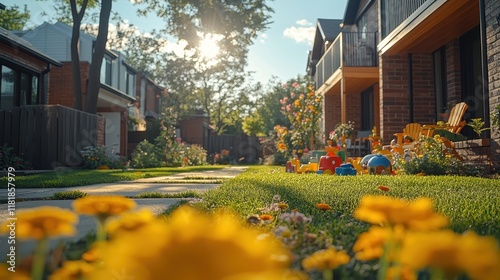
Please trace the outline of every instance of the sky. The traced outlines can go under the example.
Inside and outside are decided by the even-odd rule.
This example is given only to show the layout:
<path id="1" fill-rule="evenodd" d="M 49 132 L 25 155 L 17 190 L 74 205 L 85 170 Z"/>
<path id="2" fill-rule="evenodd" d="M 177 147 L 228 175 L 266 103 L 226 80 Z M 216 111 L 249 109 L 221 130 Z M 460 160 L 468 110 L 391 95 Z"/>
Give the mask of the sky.
<path id="1" fill-rule="evenodd" d="M 253 79 L 266 85 L 274 75 L 278 80 L 272 79 L 273 84 L 279 81 L 284 82 L 297 76 L 305 74 L 307 61 L 307 54 L 312 47 L 317 18 L 342 19 L 344 15 L 347 0 L 275 0 L 268 3 L 275 11 L 271 18 L 273 22 L 268 29 L 260 33 L 257 39 L 249 50 L 247 70 L 254 72 Z M 153 17 L 138 17 L 135 12 L 138 9 L 127 0 L 113 1 L 113 10 L 119 12 L 122 17 L 139 28 L 143 32 L 147 32 L 152 29 L 164 25 L 163 20 Z M 31 14 L 31 19 L 28 25 L 37 26 L 50 18 L 41 14 L 52 14 L 52 1 L 20 0 L 5 0 L 1 2 L 8 7 L 15 5 L 23 7 L 25 3 Z"/>

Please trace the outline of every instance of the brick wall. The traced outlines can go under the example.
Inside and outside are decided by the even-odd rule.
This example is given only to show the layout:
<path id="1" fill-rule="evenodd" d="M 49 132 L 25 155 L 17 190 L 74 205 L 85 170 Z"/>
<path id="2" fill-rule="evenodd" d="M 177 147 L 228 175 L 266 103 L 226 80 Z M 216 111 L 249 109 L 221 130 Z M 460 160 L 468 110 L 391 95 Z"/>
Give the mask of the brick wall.
<path id="1" fill-rule="evenodd" d="M 407 55 L 402 54 L 400 55 L 384 55 L 379 58 L 380 82 L 380 98 L 379 102 L 380 112 L 380 134 L 385 143 L 389 143 L 393 138 L 394 133 L 402 131 L 403 127 L 409 122 L 410 118 L 409 112 L 408 85 L 408 60 Z"/>
<path id="2" fill-rule="evenodd" d="M 203 146 L 204 142 L 203 136 L 205 125 L 209 123 L 208 117 L 193 117 L 193 118 L 182 120 L 180 123 L 181 136 L 182 140 L 190 144 L 195 144 Z"/>
<path id="3" fill-rule="evenodd" d="M 489 83 L 489 108 L 491 113 L 496 106 L 500 104 L 500 26 L 497 22 L 496 18 L 500 12 L 500 1 L 496 0 L 485 0 L 486 23 L 487 51 Z M 494 166 L 500 166 L 500 131 L 498 128 L 492 127 L 491 139 L 492 137 L 490 152 Z"/>
<path id="4" fill-rule="evenodd" d="M 74 107 L 73 96 L 73 82 L 72 77 L 71 62 L 64 62 L 62 67 L 53 67 L 50 73 L 50 78 L 49 91 L 47 103 L 50 104 L 58 104 L 73 108 Z M 83 96 L 82 97 L 82 103 L 83 105 L 87 84 L 87 82 L 90 64 L 87 62 L 81 62 L 80 65 L 82 89 Z"/>
<path id="5" fill-rule="evenodd" d="M 324 126 L 324 130 L 326 139 L 328 139 L 329 133 L 330 131 L 334 130 L 336 124 L 341 123 L 341 101 L 340 94 L 326 94 L 324 100 L 323 104 Z"/>
<path id="6" fill-rule="evenodd" d="M 380 133 L 384 141 L 384 144 L 388 144 L 394 137 L 394 133 L 401 132 L 407 123 L 414 122 L 424 124 L 435 123 L 435 106 L 433 64 L 432 54 L 412 54 L 413 103 L 413 107 L 410 109 L 408 70 L 408 54 L 399 54 L 397 55 L 385 55 L 380 58 L 380 105 L 381 121 Z M 413 121 L 411 118 L 410 111 L 413 110 Z"/>
<path id="7" fill-rule="evenodd" d="M 356 94 L 347 93 L 346 96 L 347 100 L 346 104 L 347 110 L 347 121 L 353 121 L 355 124 L 355 129 L 359 131 L 361 124 L 361 93 L 354 93 Z"/>
<path id="8" fill-rule="evenodd" d="M 27 67 L 34 68 L 41 72 L 47 68 L 47 63 L 34 58 L 26 53 L 22 52 L 15 46 L 8 44 L 9 45 L 1 43 L 0 46 L 0 54 L 7 57 L 9 59 Z M 57 67 L 53 67 L 52 69 L 59 68 Z"/>
<path id="9" fill-rule="evenodd" d="M 447 94 L 448 102 L 454 104 L 461 102 L 461 78 L 460 55 L 460 46 L 459 39 L 455 39 L 447 44 L 446 45 L 446 64 L 447 86 Z"/>
<path id="10" fill-rule="evenodd" d="M 424 124 L 436 123 L 435 112 L 435 100 L 434 77 L 433 59 L 432 54 L 413 54 L 412 57 L 413 81 L 413 122 Z"/>

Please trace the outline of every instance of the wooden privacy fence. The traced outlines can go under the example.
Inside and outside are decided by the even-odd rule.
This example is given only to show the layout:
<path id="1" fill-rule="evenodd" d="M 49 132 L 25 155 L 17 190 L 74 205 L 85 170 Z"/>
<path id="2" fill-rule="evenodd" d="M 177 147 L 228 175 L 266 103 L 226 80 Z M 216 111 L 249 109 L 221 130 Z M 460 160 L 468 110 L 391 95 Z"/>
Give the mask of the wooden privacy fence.
<path id="1" fill-rule="evenodd" d="M 98 131 L 97 126 L 98 122 L 103 121 L 101 117 L 59 105 L 32 105 L 34 106 L 15 107 L 10 111 L 0 111 L 0 145 L 6 144 L 14 148 L 14 152 L 26 160 L 32 163 L 34 169 L 52 169 L 58 166 L 79 166 L 82 162 L 79 152 L 84 146 L 96 145 Z"/>
<path id="2" fill-rule="evenodd" d="M 229 151 L 229 155 L 233 162 L 234 163 L 257 163 L 261 154 L 261 147 L 260 142 L 258 137 L 252 136 L 248 136 L 244 134 L 236 135 L 225 135 L 209 134 L 207 138 L 207 142 L 209 142 L 205 144 L 205 148 L 208 152 L 209 158 L 212 158 L 214 154 L 219 153 L 224 149 Z"/>

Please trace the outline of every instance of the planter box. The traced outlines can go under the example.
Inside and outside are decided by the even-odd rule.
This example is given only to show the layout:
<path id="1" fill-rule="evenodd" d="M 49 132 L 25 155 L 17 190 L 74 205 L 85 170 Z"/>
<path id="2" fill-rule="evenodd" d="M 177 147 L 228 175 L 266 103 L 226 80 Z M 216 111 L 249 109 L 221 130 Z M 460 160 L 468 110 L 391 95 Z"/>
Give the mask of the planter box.
<path id="1" fill-rule="evenodd" d="M 473 140 L 458 141 L 454 143 L 455 149 L 465 162 L 470 164 L 483 166 L 486 168 L 486 172 L 490 172 L 491 165 L 490 144 L 490 139 L 471 139 Z"/>

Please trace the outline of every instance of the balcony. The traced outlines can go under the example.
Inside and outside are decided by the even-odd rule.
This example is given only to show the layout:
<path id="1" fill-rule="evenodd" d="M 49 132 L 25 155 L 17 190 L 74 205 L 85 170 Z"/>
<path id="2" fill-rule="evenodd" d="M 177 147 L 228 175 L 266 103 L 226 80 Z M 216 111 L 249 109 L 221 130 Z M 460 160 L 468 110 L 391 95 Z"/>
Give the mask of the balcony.
<path id="1" fill-rule="evenodd" d="M 376 49 L 380 55 L 390 54 L 413 53 L 430 53 L 441 47 L 452 40 L 458 37 L 479 24 L 479 6 L 477 1 L 463 0 L 380 0 L 381 18 L 381 40 Z"/>
<path id="2" fill-rule="evenodd" d="M 378 66 L 377 44 L 377 32 L 371 32 L 362 33 L 358 32 L 341 32 L 316 65 L 315 79 L 316 89 L 318 89 L 325 85 L 331 84 L 330 82 L 333 76 L 343 77 L 344 75 L 337 76 L 338 70 L 348 71 L 349 68 L 354 67 L 358 69 L 361 67 L 369 67 L 373 68 Z"/>
<path id="3" fill-rule="evenodd" d="M 436 0 L 382 0 L 381 3 L 382 28 L 381 32 L 382 38 L 384 38 L 393 31 L 416 11 L 426 2 L 433 2 Z"/>

